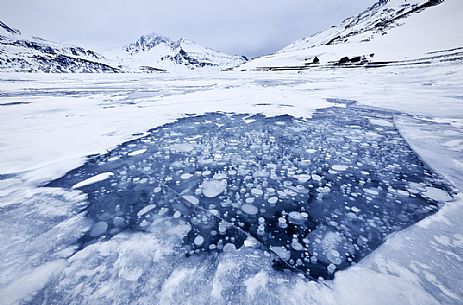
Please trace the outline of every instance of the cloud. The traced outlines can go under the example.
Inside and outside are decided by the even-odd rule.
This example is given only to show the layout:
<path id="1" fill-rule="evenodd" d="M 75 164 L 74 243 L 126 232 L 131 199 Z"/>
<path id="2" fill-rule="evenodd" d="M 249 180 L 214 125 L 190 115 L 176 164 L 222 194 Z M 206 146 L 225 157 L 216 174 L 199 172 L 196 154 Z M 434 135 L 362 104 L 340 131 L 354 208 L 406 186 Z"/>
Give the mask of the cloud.
<path id="1" fill-rule="evenodd" d="M 78 44 L 98 49 L 104 49 L 127 44 L 135 40 L 142 34 L 156 32 L 176 39 L 182 37 L 188 38 L 202 44 L 225 52 L 253 57 L 273 52 L 300 38 L 306 37 L 341 21 L 345 18 L 358 13 L 375 2 L 375 0 L 358 0 L 354 1 L 336 0 L 287 0 L 283 1 L 271 0 L 197 0 L 193 1 L 181 0 L 78 0 L 0 0 L 2 9 L 0 19 L 24 32 L 57 41 Z"/>

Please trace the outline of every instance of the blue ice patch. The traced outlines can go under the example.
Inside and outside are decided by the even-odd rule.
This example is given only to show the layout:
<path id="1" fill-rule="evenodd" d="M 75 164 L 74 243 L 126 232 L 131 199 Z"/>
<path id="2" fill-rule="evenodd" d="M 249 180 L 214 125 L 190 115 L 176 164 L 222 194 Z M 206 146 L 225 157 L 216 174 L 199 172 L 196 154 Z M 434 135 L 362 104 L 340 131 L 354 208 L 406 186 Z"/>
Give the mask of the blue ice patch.
<path id="1" fill-rule="evenodd" d="M 392 116 L 386 112 L 349 107 L 343 108 L 337 107 L 318 111 L 311 119 L 299 119 L 289 116 L 271 117 L 215 113 L 185 118 L 152 130 L 145 137 L 125 143 L 106 154 L 91 157 L 85 165 L 50 183 L 49 186 L 80 189 L 88 195 L 87 216 L 94 221 L 94 226 L 82 240 L 82 247 L 97 240 L 105 240 L 123 231 L 148 231 L 157 226 L 167 226 L 183 239 L 178 250 L 187 255 L 225 251 L 233 251 L 242 247 L 246 239 L 252 238 L 258 241 L 258 245 L 274 255 L 275 268 L 296 270 L 311 278 L 331 278 L 336 270 L 345 268 L 358 261 L 382 244 L 388 235 L 404 228 L 437 211 L 439 202 L 425 196 L 427 188 L 438 188 L 448 193 L 448 186 L 425 166 L 394 127 Z M 390 122 L 381 126 L 372 123 L 375 119 Z"/>

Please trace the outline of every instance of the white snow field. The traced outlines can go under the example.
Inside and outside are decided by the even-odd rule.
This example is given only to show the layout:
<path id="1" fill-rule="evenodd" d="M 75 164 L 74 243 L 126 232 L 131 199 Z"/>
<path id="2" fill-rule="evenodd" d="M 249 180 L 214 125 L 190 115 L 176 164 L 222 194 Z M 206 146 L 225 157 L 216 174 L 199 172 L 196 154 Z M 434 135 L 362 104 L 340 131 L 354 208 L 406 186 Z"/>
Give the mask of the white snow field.
<path id="1" fill-rule="evenodd" d="M 239 250 L 230 249 L 215 255 L 182 256 L 177 253 L 176 246 L 184 233 L 177 225 L 170 229 L 153 227 L 147 232 L 122 232 L 107 240 L 96 241 L 83 248 L 78 247 L 78 240 L 87 233 L 98 236 L 107 229 L 106 223 L 94 225 L 85 215 L 86 195 L 78 190 L 39 187 L 84 163 L 88 155 L 103 153 L 126 141 L 143 136 L 147 130 L 171 122 L 186 115 L 213 112 L 276 115 L 286 114 L 309 119 L 318 108 L 347 107 L 334 99 L 355 100 L 361 106 L 394 110 L 395 125 L 427 164 L 459 189 L 463 188 L 461 141 L 463 137 L 463 68 L 453 63 L 446 64 L 370 69 L 306 71 L 302 73 L 290 72 L 224 72 L 220 74 L 202 74 L 185 77 L 170 75 L 81 75 L 1 74 L 0 139 L 0 232 L 2 239 L 0 255 L 0 298 L 3 304 L 37 303 L 98 304 L 194 304 L 270 304 L 461 304 L 463 300 L 463 234 L 460 223 L 463 212 L 463 200 L 458 196 L 441 207 L 437 213 L 389 237 L 385 243 L 357 264 L 335 274 L 334 280 L 310 281 L 293 272 L 273 269 L 269 255 L 249 239 Z M 111 176 L 107 173 L 82 184 L 96 183 Z M 177 145 L 171 149 L 188 152 L 190 147 Z M 132 151 L 133 158 L 145 156 L 139 149 Z M 381 128 L 389 122 L 377 120 L 372 123 Z M 253 204 L 243 209 L 254 214 Z M 340 171 L 346 168 L 335 164 L 334 169 Z M 299 181 L 310 180 L 301 174 Z M 204 242 L 195 238 L 195 245 Z"/>

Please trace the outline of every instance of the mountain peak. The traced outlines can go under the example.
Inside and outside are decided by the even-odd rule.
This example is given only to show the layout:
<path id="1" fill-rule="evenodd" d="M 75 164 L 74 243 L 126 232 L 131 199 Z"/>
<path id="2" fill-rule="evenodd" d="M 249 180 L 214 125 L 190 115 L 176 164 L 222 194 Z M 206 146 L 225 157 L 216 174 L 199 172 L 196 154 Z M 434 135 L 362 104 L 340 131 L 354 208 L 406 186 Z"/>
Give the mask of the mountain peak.
<path id="1" fill-rule="evenodd" d="M 136 53 L 142 51 L 147 51 L 163 43 L 166 44 L 172 44 L 173 42 L 170 38 L 154 32 L 147 34 L 141 36 L 136 42 L 131 44 L 126 47 L 126 51 L 131 53 L 134 52 Z"/>
<path id="2" fill-rule="evenodd" d="M 201 45 L 191 40 L 184 38 L 174 40 L 166 36 L 155 32 L 143 35 L 135 42 L 121 48 L 110 50 L 106 57 L 110 58 L 114 58 L 114 64 L 125 68 L 131 71 L 147 70 L 152 71 L 157 71 L 164 70 L 168 71 L 189 70 L 194 70 L 202 68 L 219 69 L 224 69 L 236 66 L 243 63 L 245 59 L 241 57 L 226 54 Z"/>

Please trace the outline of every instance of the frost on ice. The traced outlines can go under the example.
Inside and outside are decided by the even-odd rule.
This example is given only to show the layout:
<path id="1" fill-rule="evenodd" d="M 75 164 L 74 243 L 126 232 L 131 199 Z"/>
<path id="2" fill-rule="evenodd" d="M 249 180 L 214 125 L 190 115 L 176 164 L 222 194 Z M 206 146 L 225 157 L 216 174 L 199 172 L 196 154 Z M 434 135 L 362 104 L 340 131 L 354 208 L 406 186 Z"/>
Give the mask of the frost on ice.
<path id="1" fill-rule="evenodd" d="M 349 107 L 320 110 L 308 121 L 287 116 L 274 117 L 214 114 L 185 118 L 151 131 L 148 136 L 124 144 L 107 154 L 91 158 L 84 166 L 70 172 L 49 185 L 72 188 L 78 188 L 88 194 L 87 216 L 95 223 L 82 241 L 83 247 L 99 240 L 109 239 L 121 232 L 146 231 L 163 226 L 183 239 L 178 251 L 188 256 L 220 251 L 232 252 L 240 249 L 248 238 L 255 238 L 258 242 L 257 246 L 272 254 L 275 268 L 296 270 L 311 278 L 331 278 L 336 270 L 343 269 L 360 260 L 381 244 L 389 234 L 402 229 L 435 212 L 441 202 L 451 199 L 446 184 L 424 165 L 398 133 L 390 113 Z"/>

